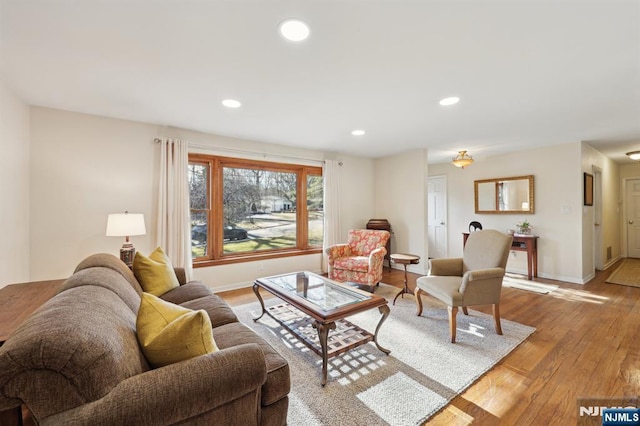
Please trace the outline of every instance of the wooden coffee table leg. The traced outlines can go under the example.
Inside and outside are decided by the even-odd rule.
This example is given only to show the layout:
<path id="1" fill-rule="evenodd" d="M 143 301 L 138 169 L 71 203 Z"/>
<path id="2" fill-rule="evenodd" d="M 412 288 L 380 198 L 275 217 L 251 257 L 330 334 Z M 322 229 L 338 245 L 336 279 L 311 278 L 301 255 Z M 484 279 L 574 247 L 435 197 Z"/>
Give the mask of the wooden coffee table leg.
<path id="1" fill-rule="evenodd" d="M 254 322 L 258 321 L 266 312 L 265 306 L 263 300 L 259 291 L 259 286 L 255 284 L 253 286 L 253 291 L 256 295 L 261 305 L 262 311 L 262 313 L 257 318 L 253 318 Z"/>
<path id="2" fill-rule="evenodd" d="M 374 336 L 374 342 L 377 348 L 381 351 L 388 355 L 391 351 L 387 349 L 380 346 L 377 340 L 378 333 L 380 328 L 383 323 L 387 318 L 390 312 L 390 307 L 389 309 L 388 305 L 378 307 L 379 311 L 382 315 L 382 316 L 376 328 Z"/>
<path id="3" fill-rule="evenodd" d="M 327 324 L 323 324 L 315 320 L 313 325 L 317 330 L 321 347 L 322 353 L 322 374 L 321 385 L 325 386 L 327 382 L 328 356 L 328 348 L 327 344 L 329 331 L 336 328 L 335 321 Z"/>

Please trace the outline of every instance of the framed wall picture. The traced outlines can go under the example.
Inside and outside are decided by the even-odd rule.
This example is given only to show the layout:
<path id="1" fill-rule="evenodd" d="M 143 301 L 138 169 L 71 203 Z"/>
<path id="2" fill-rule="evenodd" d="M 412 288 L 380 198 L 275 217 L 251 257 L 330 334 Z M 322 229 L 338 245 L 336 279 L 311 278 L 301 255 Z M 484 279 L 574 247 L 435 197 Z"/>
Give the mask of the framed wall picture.
<path id="1" fill-rule="evenodd" d="M 584 206 L 593 206 L 593 175 L 584 172 Z"/>

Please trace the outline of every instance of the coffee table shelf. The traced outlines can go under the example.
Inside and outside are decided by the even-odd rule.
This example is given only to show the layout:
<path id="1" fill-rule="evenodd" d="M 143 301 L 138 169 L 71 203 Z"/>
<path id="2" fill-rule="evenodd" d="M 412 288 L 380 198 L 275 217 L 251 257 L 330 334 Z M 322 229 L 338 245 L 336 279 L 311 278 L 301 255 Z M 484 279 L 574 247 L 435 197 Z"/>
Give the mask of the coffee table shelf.
<path id="1" fill-rule="evenodd" d="M 322 348 L 316 328 L 314 326 L 314 319 L 288 304 L 281 304 L 267 308 L 267 313 L 282 326 L 290 332 L 298 337 L 303 343 L 317 354 L 322 356 Z M 327 346 L 327 359 L 339 355 L 364 344 L 373 341 L 375 335 L 344 319 L 335 322 L 336 328 L 328 333 Z"/>

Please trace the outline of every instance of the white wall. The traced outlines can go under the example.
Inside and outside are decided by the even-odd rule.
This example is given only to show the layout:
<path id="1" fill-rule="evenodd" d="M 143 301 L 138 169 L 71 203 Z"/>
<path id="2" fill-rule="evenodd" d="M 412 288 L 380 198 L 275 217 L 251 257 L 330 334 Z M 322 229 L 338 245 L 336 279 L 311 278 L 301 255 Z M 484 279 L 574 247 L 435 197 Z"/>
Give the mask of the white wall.
<path id="1" fill-rule="evenodd" d="M 2 239 L 0 246 L 0 288 L 9 284 L 29 281 L 29 190 L 30 186 L 29 169 L 29 148 L 30 144 L 29 127 L 29 107 L 10 91 L 0 79 L 0 149 L 2 153 L 0 161 L 0 232 Z"/>
<path id="2" fill-rule="evenodd" d="M 473 165 L 461 170 L 448 163 L 429 165 L 429 176 L 447 175 L 448 202 L 448 256 L 453 257 L 462 256 L 462 232 L 468 232 L 468 222 L 475 220 L 481 222 L 484 229 L 497 229 L 505 232 L 514 228 L 515 223 L 526 218 L 532 225 L 532 232 L 538 236 L 538 276 L 577 283 L 585 283 L 582 267 L 582 195 L 581 144 L 577 142 L 506 154 L 476 161 Z M 535 211 L 533 215 L 489 214 L 475 215 L 474 202 L 474 180 L 534 174 L 535 184 Z M 507 269 L 512 272 L 527 273 L 526 252 L 514 252 L 509 258 Z"/>
<path id="3" fill-rule="evenodd" d="M 132 242 L 137 249 L 147 253 L 152 249 L 155 221 L 152 215 L 156 190 L 156 147 L 152 140 L 157 136 L 157 128 L 151 125 L 43 108 L 31 107 L 31 280 L 66 278 L 72 274 L 76 265 L 89 254 L 103 252 L 118 254 L 125 238 L 105 236 L 107 214 L 126 211 L 144 214 L 148 235 L 131 237 Z"/>
<path id="4" fill-rule="evenodd" d="M 32 192 L 31 219 L 31 280 L 67 278 L 80 260 L 93 253 L 106 252 L 117 255 L 123 241 L 119 238 L 105 236 L 107 213 L 127 211 L 145 214 L 148 235 L 131 238 L 137 250 L 147 253 L 155 248 L 156 240 L 155 206 L 157 201 L 158 145 L 153 140 L 158 137 L 182 138 L 198 146 L 197 151 L 233 156 L 227 149 L 257 152 L 259 158 L 274 161 L 287 161 L 283 156 L 303 157 L 312 160 L 335 158 L 334 154 L 231 138 L 187 130 L 43 108 L 33 107 L 31 111 L 31 133 L 32 153 L 31 170 Z M 201 280 L 217 291 L 246 286 L 258 277 L 297 270 L 321 271 L 321 256 L 317 254 L 194 269 L 194 278 Z M 374 174 L 373 160 L 350 157 L 339 157 L 343 164 L 341 170 L 343 221 L 344 235 L 349 227 L 362 227 L 374 212 Z"/>
<path id="5" fill-rule="evenodd" d="M 342 235 L 344 235 L 344 243 L 346 243 L 347 233 L 349 229 L 361 229 L 366 227 L 366 223 L 371 219 L 376 217 L 375 201 L 378 195 L 376 188 L 376 179 L 377 173 L 374 164 L 374 160 L 369 158 L 365 158 L 342 156 L 343 164 L 340 177 L 341 189 L 340 201 L 341 205 L 341 215 Z"/>
<path id="6" fill-rule="evenodd" d="M 377 159 L 375 163 L 376 218 L 383 218 L 388 220 L 392 226 L 391 252 L 415 254 L 421 257 L 420 263 L 416 265 L 408 265 L 407 270 L 421 274 L 426 274 L 428 251 L 427 224 L 427 203 L 428 159 L 426 150 L 415 150 L 393 156 Z M 402 269 L 402 267 L 392 264 L 394 268 Z"/>

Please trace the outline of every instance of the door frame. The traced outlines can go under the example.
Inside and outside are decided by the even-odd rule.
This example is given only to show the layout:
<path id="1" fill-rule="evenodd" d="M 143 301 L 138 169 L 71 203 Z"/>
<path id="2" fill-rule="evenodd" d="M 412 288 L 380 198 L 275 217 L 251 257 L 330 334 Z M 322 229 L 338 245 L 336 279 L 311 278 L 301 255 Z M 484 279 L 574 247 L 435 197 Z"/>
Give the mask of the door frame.
<path id="1" fill-rule="evenodd" d="M 621 256 L 624 258 L 628 258 L 628 225 L 627 227 L 628 219 L 628 211 L 627 188 L 629 181 L 636 180 L 640 180 L 640 176 L 633 177 L 626 177 L 622 179 L 622 186 L 621 193 L 622 204 L 621 202 L 622 213 L 621 234 L 622 239 L 621 243 L 622 245 Z"/>
<path id="2" fill-rule="evenodd" d="M 444 213 L 443 211 L 444 219 L 445 234 L 444 241 L 444 246 L 443 250 L 445 259 L 448 255 L 449 238 L 448 217 L 448 178 L 446 174 L 441 175 L 427 176 L 427 191 L 429 191 L 429 181 L 432 179 L 441 179 L 444 183 Z M 426 228 L 428 233 L 429 225 L 429 218 L 428 211 L 427 209 L 426 222 Z M 427 234 L 427 257 L 430 258 L 429 245 L 428 241 L 429 237 Z M 427 202 L 429 199 L 429 194 L 427 194 Z M 429 209 L 429 206 L 426 208 Z"/>
<path id="3" fill-rule="evenodd" d="M 594 204 L 593 215 L 594 237 L 593 257 L 594 267 L 597 270 L 604 270 L 604 245 L 602 231 L 603 204 L 602 189 L 602 169 L 596 166 L 593 166 L 592 170 L 594 177 Z"/>

